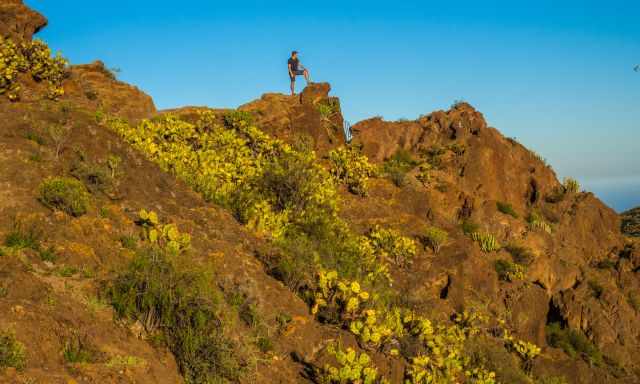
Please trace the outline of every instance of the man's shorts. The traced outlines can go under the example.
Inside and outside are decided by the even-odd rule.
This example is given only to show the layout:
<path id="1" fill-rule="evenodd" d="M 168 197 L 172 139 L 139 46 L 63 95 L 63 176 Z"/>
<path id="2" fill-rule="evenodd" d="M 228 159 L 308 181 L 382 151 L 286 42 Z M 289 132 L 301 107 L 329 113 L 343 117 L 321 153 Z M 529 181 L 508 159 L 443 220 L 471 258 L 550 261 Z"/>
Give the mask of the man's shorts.
<path id="1" fill-rule="evenodd" d="M 293 72 L 293 76 L 290 75 L 290 77 L 291 81 L 295 81 L 295 76 L 299 76 L 304 75 L 304 70 L 298 70 L 294 71 L 291 72 Z"/>

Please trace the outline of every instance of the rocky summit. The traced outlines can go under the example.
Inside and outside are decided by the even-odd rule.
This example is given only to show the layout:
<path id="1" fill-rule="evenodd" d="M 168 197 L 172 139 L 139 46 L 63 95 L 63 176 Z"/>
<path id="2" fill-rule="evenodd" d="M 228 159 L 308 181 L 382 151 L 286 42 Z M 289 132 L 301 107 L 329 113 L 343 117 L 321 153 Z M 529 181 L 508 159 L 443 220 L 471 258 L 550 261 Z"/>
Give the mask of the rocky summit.
<path id="1" fill-rule="evenodd" d="M 353 141 L 346 145 L 341 104 L 328 83 L 311 84 L 298 96 L 269 93 L 236 109 L 187 107 L 158 112 L 151 97 L 121 81 L 100 62 L 73 66 L 32 35 L 46 25 L 46 19 L 17 0 L 4 0 L 0 8 L 0 383 L 483 383 L 525 384 L 640 383 L 640 247 L 637 236 L 637 211 L 620 216 L 572 179 L 559 180 L 550 165 L 522 144 L 501 134 L 471 105 L 461 102 L 410 121 L 364 120 L 353 125 Z"/>

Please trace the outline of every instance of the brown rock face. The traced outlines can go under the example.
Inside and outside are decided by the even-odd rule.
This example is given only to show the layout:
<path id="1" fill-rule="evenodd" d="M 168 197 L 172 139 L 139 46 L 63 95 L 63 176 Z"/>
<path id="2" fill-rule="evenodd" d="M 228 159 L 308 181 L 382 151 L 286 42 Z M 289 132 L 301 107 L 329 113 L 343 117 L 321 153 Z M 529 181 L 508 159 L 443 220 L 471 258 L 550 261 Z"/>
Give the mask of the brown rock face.
<path id="1" fill-rule="evenodd" d="M 3 0 L 0 3 L 0 36 L 9 37 L 15 40 L 30 40 L 34 34 L 47 25 L 47 19 L 39 13 L 32 10 L 23 4 L 23 0 Z"/>
<path id="2" fill-rule="evenodd" d="M 260 99 L 241 106 L 239 110 L 251 112 L 254 116 L 259 127 L 270 134 L 291 143 L 301 136 L 306 136 L 312 139 L 316 150 L 322 154 L 334 147 L 341 145 L 344 141 L 344 137 L 342 129 L 343 119 L 338 98 L 329 96 L 331 88 L 328 83 L 315 83 L 306 87 L 300 95 L 293 96 L 271 93 L 263 95 Z"/>
<path id="3" fill-rule="evenodd" d="M 132 85 L 118 81 L 110 71 L 106 69 L 102 62 L 97 61 L 91 64 L 72 66 L 69 80 L 64 85 L 67 95 L 75 101 L 94 107 L 99 107 L 108 113 L 132 120 L 148 118 L 156 113 L 155 105 L 151 97 Z"/>

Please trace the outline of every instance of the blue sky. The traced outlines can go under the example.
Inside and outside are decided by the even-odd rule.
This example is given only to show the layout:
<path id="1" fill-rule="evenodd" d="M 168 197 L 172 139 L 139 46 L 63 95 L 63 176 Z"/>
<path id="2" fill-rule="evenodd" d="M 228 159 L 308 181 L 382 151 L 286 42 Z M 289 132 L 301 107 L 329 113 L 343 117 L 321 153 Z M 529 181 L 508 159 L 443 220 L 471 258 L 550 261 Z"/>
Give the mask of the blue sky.
<path id="1" fill-rule="evenodd" d="M 158 108 L 192 105 L 235 107 L 258 97 L 264 92 L 288 92 L 286 61 L 292 48 L 301 51 L 301 61 L 311 70 L 314 81 L 330 81 L 335 96 L 340 96 L 345 116 L 352 122 L 380 114 L 387 119 L 409 118 L 447 107 L 456 99 L 466 100 L 483 112 L 489 123 L 547 158 L 561 177 L 572 176 L 618 211 L 640 204 L 640 73 L 632 70 L 640 61 L 640 1 L 535 1 L 522 6 L 513 1 L 480 2 L 476 1 L 326 1 L 318 2 L 282 1 L 125 1 L 91 2 L 75 0 L 26 0 L 27 4 L 49 17 L 50 25 L 39 36 L 77 64 L 101 59 L 110 67 L 121 68 L 120 78 L 138 86 L 153 96 Z"/>

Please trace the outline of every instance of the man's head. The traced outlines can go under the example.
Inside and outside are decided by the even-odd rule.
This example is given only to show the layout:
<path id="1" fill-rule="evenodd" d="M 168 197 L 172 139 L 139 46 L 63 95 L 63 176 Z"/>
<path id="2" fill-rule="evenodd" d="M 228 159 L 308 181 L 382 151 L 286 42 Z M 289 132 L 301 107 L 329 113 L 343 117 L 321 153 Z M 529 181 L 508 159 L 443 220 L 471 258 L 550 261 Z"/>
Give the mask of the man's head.
<path id="1" fill-rule="evenodd" d="M 292 51 L 291 56 L 291 57 L 295 59 L 296 57 L 297 59 L 298 51 L 294 51 L 296 50 Z"/>

